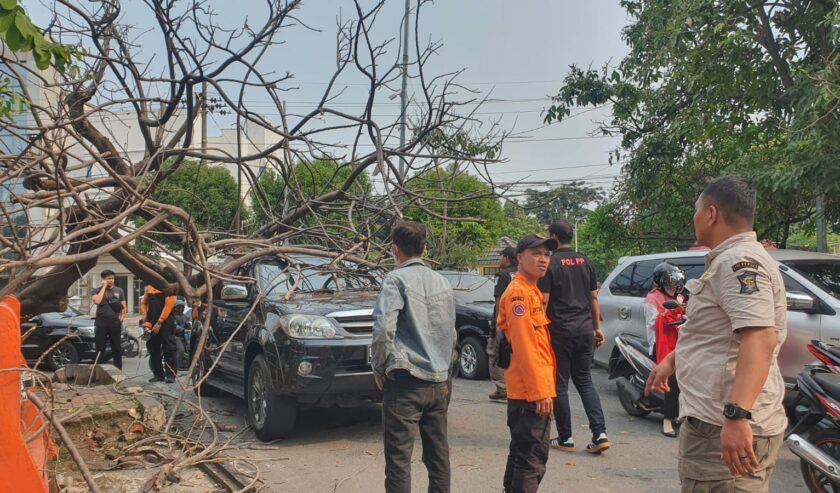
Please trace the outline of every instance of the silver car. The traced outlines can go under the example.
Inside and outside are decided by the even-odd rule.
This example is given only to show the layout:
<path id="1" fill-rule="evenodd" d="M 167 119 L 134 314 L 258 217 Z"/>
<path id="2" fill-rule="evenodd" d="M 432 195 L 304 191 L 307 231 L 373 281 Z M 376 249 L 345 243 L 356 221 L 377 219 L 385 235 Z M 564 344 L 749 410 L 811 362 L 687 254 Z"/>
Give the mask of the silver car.
<path id="1" fill-rule="evenodd" d="M 803 366 L 814 360 L 804 345 L 814 339 L 840 346 L 840 256 L 793 250 L 769 250 L 770 255 L 778 262 L 787 293 L 788 309 L 788 334 L 779 356 L 780 369 L 787 382 L 793 382 Z M 622 257 L 601 288 L 599 298 L 603 321 L 602 325 L 606 340 L 605 344 L 595 352 L 595 362 L 608 368 L 618 353 L 615 343 L 616 335 L 623 332 L 645 337 L 643 300 L 652 287 L 653 268 L 659 263 L 665 261 L 681 267 L 685 271 L 686 279 L 699 278 L 704 270 L 704 257 L 707 251 L 698 250 L 663 253 L 643 256 Z"/>

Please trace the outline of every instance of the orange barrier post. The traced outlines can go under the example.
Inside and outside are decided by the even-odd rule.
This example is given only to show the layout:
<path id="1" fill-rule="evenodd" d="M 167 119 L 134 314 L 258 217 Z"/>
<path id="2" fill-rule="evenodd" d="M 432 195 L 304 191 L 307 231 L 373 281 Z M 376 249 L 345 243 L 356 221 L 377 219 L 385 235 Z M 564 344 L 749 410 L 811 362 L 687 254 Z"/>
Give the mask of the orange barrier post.
<path id="1" fill-rule="evenodd" d="M 47 432 L 32 440 L 27 444 L 24 437 L 24 426 L 28 434 L 38 430 L 43 422 L 37 409 L 24 395 L 24 389 L 21 384 L 21 371 L 2 371 L 0 375 L 0 493 L 47 493 L 49 480 L 45 466 L 47 461 L 56 452 Z M 15 297 L 7 296 L 0 301 L 0 370 L 26 368 L 26 363 L 21 354 L 20 303 Z"/>

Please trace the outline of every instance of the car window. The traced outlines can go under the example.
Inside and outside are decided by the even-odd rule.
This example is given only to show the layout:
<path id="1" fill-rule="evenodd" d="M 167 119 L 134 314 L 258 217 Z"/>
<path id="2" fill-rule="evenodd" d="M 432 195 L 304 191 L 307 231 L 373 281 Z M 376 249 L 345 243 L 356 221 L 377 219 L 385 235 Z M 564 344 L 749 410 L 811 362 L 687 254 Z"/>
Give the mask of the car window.
<path id="1" fill-rule="evenodd" d="M 610 284 L 610 292 L 614 295 L 622 296 L 645 297 L 650 290 L 652 285 L 653 268 L 661 261 L 655 260 L 646 260 L 633 263 L 623 270 Z"/>
<path id="2" fill-rule="evenodd" d="M 443 273 L 443 277 L 447 279 L 453 287 L 453 296 L 458 303 L 466 304 L 473 303 L 495 303 L 494 292 L 494 282 L 490 278 L 475 274 L 457 273 Z"/>
<path id="3" fill-rule="evenodd" d="M 835 298 L 840 300 L 840 261 L 810 260 L 783 261 L 783 263 L 787 266 L 792 268 Z"/>
<path id="4" fill-rule="evenodd" d="M 611 294 L 620 296 L 645 297 L 652 288 L 653 284 L 653 272 L 657 264 L 665 261 L 678 266 L 685 272 L 686 280 L 700 278 L 705 268 L 702 259 L 684 258 L 674 258 L 676 259 L 648 260 L 636 262 L 628 266 L 614 278 L 609 287 Z"/>

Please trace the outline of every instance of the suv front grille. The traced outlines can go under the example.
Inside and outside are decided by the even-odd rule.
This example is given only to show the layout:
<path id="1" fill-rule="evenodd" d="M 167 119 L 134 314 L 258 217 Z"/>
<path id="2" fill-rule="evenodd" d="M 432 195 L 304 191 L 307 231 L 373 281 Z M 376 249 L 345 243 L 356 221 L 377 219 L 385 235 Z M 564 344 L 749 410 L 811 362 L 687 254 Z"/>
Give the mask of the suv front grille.
<path id="1" fill-rule="evenodd" d="M 351 334 L 358 335 L 368 335 L 372 333 L 373 324 L 372 309 L 366 310 L 357 310 L 341 312 L 334 312 L 327 315 L 327 316 L 336 320 L 343 329 Z"/>

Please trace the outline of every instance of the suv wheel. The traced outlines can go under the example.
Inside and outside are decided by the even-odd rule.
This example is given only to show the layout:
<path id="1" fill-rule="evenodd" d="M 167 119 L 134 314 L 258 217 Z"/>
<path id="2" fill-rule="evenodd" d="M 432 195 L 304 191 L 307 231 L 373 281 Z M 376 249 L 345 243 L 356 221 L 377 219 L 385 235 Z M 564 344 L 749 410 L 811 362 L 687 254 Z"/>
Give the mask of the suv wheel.
<path id="1" fill-rule="evenodd" d="M 68 341 L 64 341 L 52 350 L 47 358 L 49 365 L 53 370 L 57 370 L 69 364 L 74 364 L 80 361 L 78 350 L 73 344 Z"/>
<path id="2" fill-rule="evenodd" d="M 260 354 L 252 361 L 249 371 L 246 397 L 250 421 L 258 438 L 264 441 L 270 441 L 274 439 L 284 437 L 292 432 L 295 426 L 297 411 L 297 403 L 292 398 L 275 395 L 272 389 L 269 369 L 264 356 Z"/>
<path id="3" fill-rule="evenodd" d="M 460 374 L 465 378 L 473 380 L 482 380 L 487 378 L 489 373 L 488 360 L 489 359 L 486 350 L 486 343 L 475 337 L 470 336 L 465 338 L 461 343 L 460 356 Z"/>

